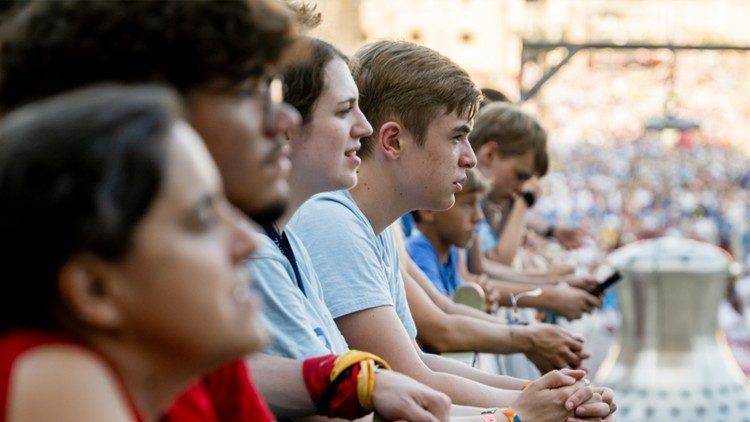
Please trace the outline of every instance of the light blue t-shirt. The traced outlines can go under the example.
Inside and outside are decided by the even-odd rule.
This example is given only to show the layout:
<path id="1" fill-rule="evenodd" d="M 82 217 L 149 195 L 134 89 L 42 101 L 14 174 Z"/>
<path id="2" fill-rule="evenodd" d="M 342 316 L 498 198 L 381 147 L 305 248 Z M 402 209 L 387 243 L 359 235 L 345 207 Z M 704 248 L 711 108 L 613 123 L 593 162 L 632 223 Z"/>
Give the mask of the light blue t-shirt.
<path id="1" fill-rule="evenodd" d="M 348 347 L 324 301 L 321 285 L 307 251 L 292 229 L 287 227 L 285 231 L 295 257 L 305 291 L 304 295 L 296 282 L 295 274 L 290 262 L 268 236 L 261 234 L 262 244 L 260 250 L 249 262 L 255 289 L 264 300 L 262 315 L 266 319 L 270 340 L 265 353 L 297 359 L 301 359 L 333 353 L 341 354 L 347 351 Z"/>
<path id="2" fill-rule="evenodd" d="M 403 280 L 399 268 L 398 254 L 392 229 L 388 228 L 376 236 L 368 220 L 358 207 L 347 190 L 318 194 L 303 204 L 289 223 L 306 247 L 321 282 L 325 301 L 334 318 L 381 306 L 393 306 L 407 332 L 412 339 L 416 338 L 417 331 L 407 303 Z"/>

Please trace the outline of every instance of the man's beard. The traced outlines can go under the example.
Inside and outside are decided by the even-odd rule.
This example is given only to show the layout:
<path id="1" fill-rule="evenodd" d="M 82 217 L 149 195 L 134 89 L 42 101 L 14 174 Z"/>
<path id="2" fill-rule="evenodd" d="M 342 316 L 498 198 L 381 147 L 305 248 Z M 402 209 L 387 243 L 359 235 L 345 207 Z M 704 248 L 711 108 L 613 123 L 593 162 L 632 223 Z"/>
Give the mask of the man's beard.
<path id="1" fill-rule="evenodd" d="M 278 200 L 278 201 L 250 213 L 248 216 L 258 224 L 263 225 L 272 224 L 282 216 L 286 210 L 287 206 L 287 200 Z"/>

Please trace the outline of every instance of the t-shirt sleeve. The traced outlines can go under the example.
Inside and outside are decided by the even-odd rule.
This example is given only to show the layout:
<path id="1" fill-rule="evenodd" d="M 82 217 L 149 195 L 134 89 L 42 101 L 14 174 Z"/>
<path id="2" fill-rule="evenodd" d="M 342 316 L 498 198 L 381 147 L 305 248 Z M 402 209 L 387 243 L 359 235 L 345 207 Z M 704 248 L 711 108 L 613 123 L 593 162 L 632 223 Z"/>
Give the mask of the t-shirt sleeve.
<path id="1" fill-rule="evenodd" d="M 443 293 L 446 294 L 440 281 L 439 268 L 430 245 L 416 239 L 410 239 L 407 243 L 407 250 L 411 258 L 414 262 L 422 271 L 432 283 L 439 290 Z"/>
<path id="2" fill-rule="evenodd" d="M 267 324 L 270 340 L 266 350 L 269 354 L 297 359 L 302 359 L 331 353 L 330 348 L 322 331 L 318 333 L 315 326 L 308 317 L 303 304 L 306 299 L 294 281 L 290 277 L 283 260 L 261 252 L 258 256 L 250 259 L 248 264 L 251 270 L 254 288 L 263 300 L 263 316 Z"/>
<path id="3" fill-rule="evenodd" d="M 322 286 L 325 301 L 334 318 L 381 306 L 394 306 L 389 287 L 389 282 L 378 247 L 375 243 L 377 239 L 371 233 L 370 225 L 358 218 L 351 209 L 340 203 L 329 199 L 314 199 L 304 204 L 298 211 L 290 224 L 305 246 L 312 261 Z"/>

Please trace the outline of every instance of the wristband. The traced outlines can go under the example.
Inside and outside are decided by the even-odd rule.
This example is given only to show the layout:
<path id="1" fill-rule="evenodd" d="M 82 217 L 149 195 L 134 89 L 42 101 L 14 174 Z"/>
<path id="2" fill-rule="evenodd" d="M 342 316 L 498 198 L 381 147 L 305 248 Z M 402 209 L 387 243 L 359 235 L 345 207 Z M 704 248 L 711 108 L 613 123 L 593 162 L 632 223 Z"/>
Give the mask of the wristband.
<path id="1" fill-rule="evenodd" d="M 520 196 L 523 199 L 527 206 L 527 208 L 532 208 L 534 205 L 536 201 L 536 196 L 533 192 L 529 191 L 523 191 Z"/>
<path id="2" fill-rule="evenodd" d="M 500 411 L 506 418 L 508 422 L 522 422 L 516 411 L 511 408 L 504 408 L 500 409 Z"/>
<path id="3" fill-rule="evenodd" d="M 303 378 L 311 398 L 316 405 L 317 413 L 324 416 L 353 419 L 366 415 L 373 410 L 373 396 L 375 384 L 375 373 L 377 367 L 390 369 L 387 363 L 379 357 L 368 353 L 353 350 L 339 356 L 333 355 L 328 355 L 305 360 L 303 364 Z"/>
<path id="4" fill-rule="evenodd" d="M 496 408 L 491 408 L 480 412 L 484 422 L 522 422 L 520 418 L 515 411 L 511 408 L 504 408 L 500 409 Z M 503 420 L 498 420 L 496 415 L 499 413 L 504 416 Z"/>

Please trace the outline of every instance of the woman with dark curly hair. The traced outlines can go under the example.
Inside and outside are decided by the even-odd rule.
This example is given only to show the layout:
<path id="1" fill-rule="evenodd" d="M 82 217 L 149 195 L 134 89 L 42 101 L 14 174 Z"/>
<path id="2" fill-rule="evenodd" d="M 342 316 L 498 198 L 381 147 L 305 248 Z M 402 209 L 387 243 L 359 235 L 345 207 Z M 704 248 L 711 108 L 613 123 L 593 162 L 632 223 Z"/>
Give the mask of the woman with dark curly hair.
<path id="1" fill-rule="evenodd" d="M 249 276 L 242 265 L 256 247 L 246 218 L 229 204 L 223 193 L 219 174 L 199 136 L 180 118 L 178 101 L 169 91 L 154 86 L 131 88 L 109 86 L 82 90 L 28 105 L 9 114 L 0 124 L 0 231 L 9 246 L 0 259 L 8 282 L 6 296 L 16 299 L 21 306 L 3 314 L 0 344 L 0 420 L 16 421 L 155 420 L 165 411 L 173 399 L 203 373 L 260 348 L 265 336 L 247 287 Z M 222 368 L 224 378 L 236 379 L 255 400 L 236 414 L 247 420 L 270 420 L 271 415 L 250 383 L 243 360 Z"/>

